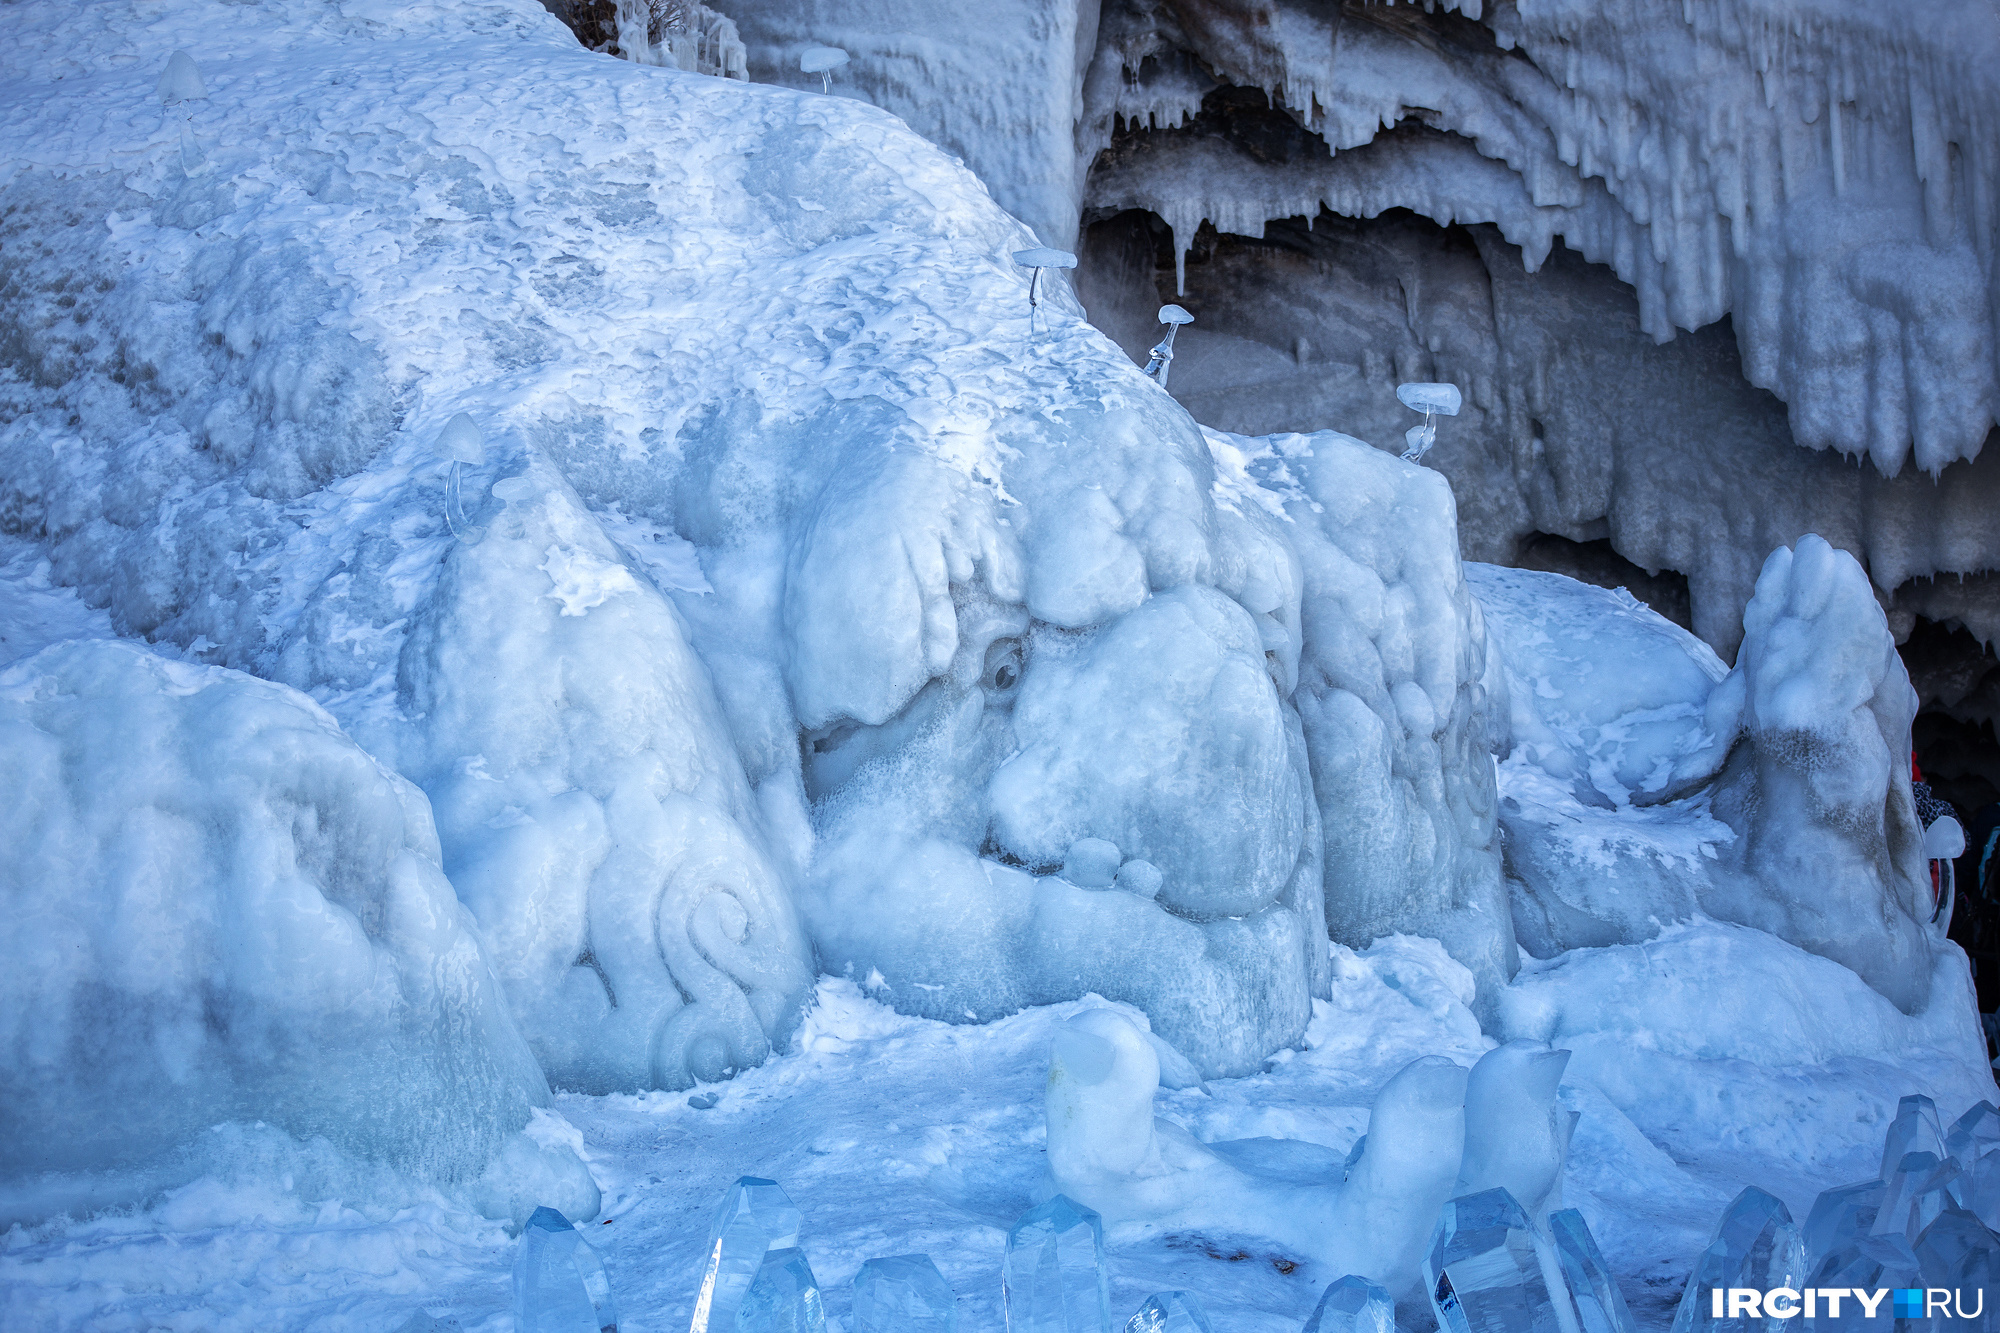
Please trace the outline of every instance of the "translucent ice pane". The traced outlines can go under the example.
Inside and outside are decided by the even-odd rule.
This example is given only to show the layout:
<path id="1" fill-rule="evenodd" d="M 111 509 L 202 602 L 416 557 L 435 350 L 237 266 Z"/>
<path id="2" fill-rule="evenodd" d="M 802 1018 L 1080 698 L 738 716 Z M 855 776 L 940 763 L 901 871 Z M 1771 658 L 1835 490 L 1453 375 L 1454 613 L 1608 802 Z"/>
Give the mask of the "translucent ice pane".
<path id="1" fill-rule="evenodd" d="M 920 1254 L 868 1260 L 854 1278 L 850 1333 L 957 1333 L 957 1308 L 954 1291 L 927 1255 Z"/>
<path id="2" fill-rule="evenodd" d="M 1023 1215 L 1009 1232 L 1003 1261 L 1002 1294 L 1008 1333 L 1109 1333 L 1111 1321 L 1102 1227 L 1098 1214 L 1059 1195 Z"/>
<path id="3" fill-rule="evenodd" d="M 1390 1293 L 1362 1277 L 1347 1275 L 1328 1285 L 1315 1309 L 1304 1325 L 1303 1333 L 1394 1333 L 1394 1305 Z"/>
<path id="4" fill-rule="evenodd" d="M 1760 1291 L 1781 1287 L 1797 1289 L 1805 1265 L 1803 1240 L 1784 1203 L 1755 1186 L 1745 1188 L 1723 1212 L 1707 1246 L 1697 1258 L 1672 1325 L 1673 1333 L 1688 1333 L 1695 1329 L 1720 1333 L 1761 1333 L 1765 1322 L 1762 1318 L 1713 1319 L 1709 1292 L 1714 1288 L 1754 1288 Z"/>
<path id="5" fill-rule="evenodd" d="M 1126 1333 L 1213 1333 L 1213 1328 L 1199 1300 L 1191 1293 L 1180 1291 L 1166 1291 L 1153 1294 L 1127 1322 Z"/>
<path id="6" fill-rule="evenodd" d="M 690 1333 L 727 1333 L 735 1328 L 737 1311 L 770 1251 L 796 1249 L 802 1215 L 780 1186 L 769 1180 L 743 1176 L 727 1190 L 711 1227 L 707 1260 L 698 1295 Z"/>
<path id="7" fill-rule="evenodd" d="M 1560 1326 L 1524 1210 L 1505 1188 L 1497 1188 L 1451 1200 L 1444 1205 L 1423 1263 L 1426 1286 L 1442 1333 L 1556 1333 Z"/>
<path id="8" fill-rule="evenodd" d="M 1559 1268 L 1574 1303 L 1582 1333 L 1638 1333 L 1619 1288 L 1580 1212 L 1572 1208 L 1549 1213 L 1548 1225 Z"/>
<path id="9" fill-rule="evenodd" d="M 513 1273 L 513 1305 L 517 1333 L 616 1333 L 617 1317 L 607 1277 L 598 1256 L 562 1213 L 549 1207 L 536 1208 L 522 1234 Z"/>
<path id="10" fill-rule="evenodd" d="M 766 1254 L 737 1309 L 734 1325 L 734 1333 L 825 1333 L 825 1319 L 822 1297 L 804 1252 L 796 1248 L 773 1249 Z"/>

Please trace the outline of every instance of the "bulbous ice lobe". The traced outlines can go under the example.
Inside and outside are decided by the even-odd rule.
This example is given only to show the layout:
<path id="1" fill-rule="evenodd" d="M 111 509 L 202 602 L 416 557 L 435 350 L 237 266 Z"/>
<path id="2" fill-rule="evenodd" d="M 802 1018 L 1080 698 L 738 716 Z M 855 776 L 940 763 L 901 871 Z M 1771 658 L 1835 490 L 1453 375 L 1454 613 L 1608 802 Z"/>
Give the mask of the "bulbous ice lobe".
<path id="1" fill-rule="evenodd" d="M 206 1132 L 226 1122 L 264 1122 L 296 1140 L 323 1138 L 354 1161 L 384 1163 L 413 1182 L 470 1189 L 475 1200 L 518 1222 L 530 1207 L 489 1165 L 585 1216 L 595 1212 L 598 1191 L 576 1156 L 522 1135 L 549 1089 L 510 1016 L 470 920 L 440 870 L 438 843 L 423 794 L 352 744 L 324 712 L 296 691 L 227 670 L 175 664 L 124 644 L 88 640 L 53 647 L 0 673 L 0 843 L 0 947 L 10 961 L 0 985 L 0 1216 L 10 1219 L 125 1200 L 198 1172 Z"/>
<path id="2" fill-rule="evenodd" d="M 1026 680 L 1013 713 L 1017 751 L 998 768 L 988 790 L 995 839 L 1002 848 L 1029 864 L 1061 862 L 1066 846 L 1086 836 L 1114 843 L 1125 858 L 1148 860 L 1162 872 L 1158 902 L 1195 920 L 1244 915 L 1269 905 L 1285 888 L 1298 865 L 1309 796 L 1293 756 L 1296 733 L 1265 665 L 1262 646 L 1248 612 L 1213 589 L 1191 586 L 1156 595 L 1073 649 L 1051 647 Z"/>

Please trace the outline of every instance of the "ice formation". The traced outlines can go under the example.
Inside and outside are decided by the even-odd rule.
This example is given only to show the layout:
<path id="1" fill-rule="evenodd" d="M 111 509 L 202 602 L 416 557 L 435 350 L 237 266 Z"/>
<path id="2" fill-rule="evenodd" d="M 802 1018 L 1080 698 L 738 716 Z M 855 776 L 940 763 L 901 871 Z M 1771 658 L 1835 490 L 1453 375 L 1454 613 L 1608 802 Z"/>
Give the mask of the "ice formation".
<path id="1" fill-rule="evenodd" d="M 850 1326 L 854 1333 L 956 1333 L 958 1326 L 957 1303 L 952 1289 L 928 1255 L 917 1254 L 867 1260 L 854 1278 Z"/>
<path id="2" fill-rule="evenodd" d="M 515 1333 L 616 1333 L 618 1322 L 615 1300 L 601 1259 L 560 1211 L 538 1206 L 523 1231 L 513 1274 L 513 1312 Z"/>
<path id="3" fill-rule="evenodd" d="M 8 1222 L 147 1198 L 192 1176 L 258 1156 L 297 1173 L 332 1171 L 323 1188 L 367 1188 L 369 1164 L 391 1167 L 518 1224 L 543 1200 L 584 1218 L 597 1212 L 598 1190 L 573 1152 L 528 1133 L 549 1088 L 510 1016 L 473 923 L 440 870 L 439 841 L 421 793 L 354 745 L 324 711 L 293 689 L 225 669 L 170 662 L 123 643 L 82 641 L 51 647 L 0 672 L 0 735 L 6 739 L 0 823 L 0 943 L 6 950 L 0 1111 L 10 1128 L 0 1149 L 0 1217 Z M 315 1166 L 320 1139 L 349 1163 Z"/>
<path id="4" fill-rule="evenodd" d="M 1419 1058 L 1392 1077 L 1377 1096 L 1358 1155 L 1342 1165 L 1316 1144 L 1268 1139 L 1203 1144 L 1174 1122 L 1153 1115 L 1159 1063 L 1145 1032 L 1116 1010 L 1099 1007 L 1069 1020 L 1052 1041 L 1047 1099 L 1049 1172 L 1054 1189 L 1091 1207 L 1113 1228 L 1215 1230 L 1268 1237 L 1406 1297 L 1418 1295 L 1419 1262 L 1446 1199 L 1512 1184 L 1526 1191 L 1534 1227 L 1560 1202 L 1560 1180 L 1573 1120 L 1555 1099 L 1566 1054 L 1526 1039 L 1498 1046 L 1468 1072 L 1445 1057 Z"/>
<path id="5" fill-rule="evenodd" d="M 1007 1328 L 1022 1333 L 1112 1333 L 1103 1227 L 1098 1214 L 1059 1194 L 1020 1217 L 1008 1232 L 1002 1271 L 1002 1300 Z"/>

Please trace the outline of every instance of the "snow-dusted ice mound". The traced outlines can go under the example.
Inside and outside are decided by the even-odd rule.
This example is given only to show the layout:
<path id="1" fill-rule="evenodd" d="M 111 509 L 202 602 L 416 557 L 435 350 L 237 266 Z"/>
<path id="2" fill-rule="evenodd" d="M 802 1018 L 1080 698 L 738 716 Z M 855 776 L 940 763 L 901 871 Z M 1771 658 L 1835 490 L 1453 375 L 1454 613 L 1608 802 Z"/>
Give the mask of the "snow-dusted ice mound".
<path id="1" fill-rule="evenodd" d="M 315 1139 L 352 1158 L 351 1175 L 323 1185 L 351 1190 L 372 1165 L 462 1193 L 492 1215 L 519 1221 L 544 1198 L 589 1216 L 599 1192 L 575 1154 L 522 1133 L 550 1093 L 510 1016 L 470 920 L 440 870 L 437 840 L 423 796 L 344 737 L 326 714 L 293 690 L 232 671 L 170 662 L 125 644 L 88 640 L 49 648 L 0 672 L 0 845 L 0 951 L 9 961 L 0 978 L 0 1139 L 0 1222 L 142 1199 L 247 1152 L 240 1134 L 290 1137 L 273 1160 L 312 1160 Z"/>

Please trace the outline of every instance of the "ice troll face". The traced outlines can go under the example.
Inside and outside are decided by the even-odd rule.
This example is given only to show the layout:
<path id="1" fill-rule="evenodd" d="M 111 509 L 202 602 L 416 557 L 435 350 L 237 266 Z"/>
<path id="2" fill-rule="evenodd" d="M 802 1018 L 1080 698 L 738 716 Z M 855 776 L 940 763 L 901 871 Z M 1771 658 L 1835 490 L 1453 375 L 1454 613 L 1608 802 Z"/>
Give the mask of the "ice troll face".
<path id="1" fill-rule="evenodd" d="M 1213 469 L 1198 429 L 1170 400 L 1136 377 L 1061 412 L 1008 414 L 981 437 L 956 440 L 883 401 L 833 404 L 805 424 L 757 432 L 721 413 L 685 437 L 674 512 L 702 550 L 715 595 L 683 598 L 743 732 L 790 728 L 816 843 L 799 902 L 823 968 L 851 972 L 906 1011 L 963 1022 L 1094 991 L 1136 1003 L 1206 1072 L 1241 1073 L 1302 1032 L 1325 967 L 1320 824 L 1299 715 L 1289 700 L 1298 670 L 1300 573 L 1289 545 L 1212 501 Z M 739 519 L 760 503 L 755 480 L 788 472 L 795 496 L 764 513 L 783 539 L 744 538 Z M 731 670 L 729 649 L 766 635 L 769 665 Z M 1101 355 L 1096 334 L 1079 329 L 1069 339 Z"/>

